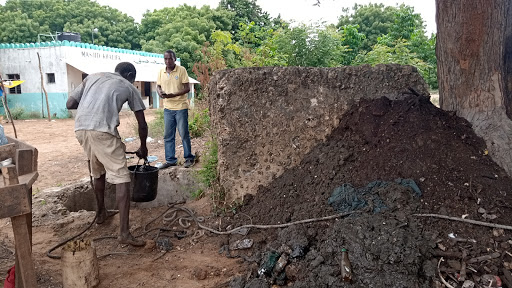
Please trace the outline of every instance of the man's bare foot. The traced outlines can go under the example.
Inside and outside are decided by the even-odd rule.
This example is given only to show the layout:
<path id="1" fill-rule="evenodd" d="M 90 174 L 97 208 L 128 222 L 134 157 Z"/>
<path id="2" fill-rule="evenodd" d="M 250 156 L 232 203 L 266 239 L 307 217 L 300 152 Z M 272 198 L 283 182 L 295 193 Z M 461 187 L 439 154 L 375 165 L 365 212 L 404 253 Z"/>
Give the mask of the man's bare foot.
<path id="1" fill-rule="evenodd" d="M 101 212 L 97 212 L 97 216 L 96 221 L 97 224 L 101 224 L 105 222 L 107 218 L 113 216 L 119 212 L 116 210 L 104 210 Z"/>
<path id="2" fill-rule="evenodd" d="M 120 236 L 118 239 L 120 244 L 128 244 L 136 247 L 140 247 L 145 245 L 147 243 L 143 240 L 139 240 L 135 239 L 132 235 L 127 236 L 129 237 L 124 237 Z"/>

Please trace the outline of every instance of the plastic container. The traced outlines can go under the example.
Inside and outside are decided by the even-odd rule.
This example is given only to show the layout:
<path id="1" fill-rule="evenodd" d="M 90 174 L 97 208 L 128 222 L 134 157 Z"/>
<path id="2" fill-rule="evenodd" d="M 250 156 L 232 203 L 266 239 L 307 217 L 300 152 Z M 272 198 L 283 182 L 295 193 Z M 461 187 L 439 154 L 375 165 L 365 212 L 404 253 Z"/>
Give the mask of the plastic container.
<path id="1" fill-rule="evenodd" d="M 157 194 L 158 184 L 158 168 L 153 166 L 145 165 L 133 165 L 128 167 L 131 174 L 131 181 L 130 185 L 131 195 L 131 200 L 134 202 L 148 202 L 152 201 L 156 198 Z"/>

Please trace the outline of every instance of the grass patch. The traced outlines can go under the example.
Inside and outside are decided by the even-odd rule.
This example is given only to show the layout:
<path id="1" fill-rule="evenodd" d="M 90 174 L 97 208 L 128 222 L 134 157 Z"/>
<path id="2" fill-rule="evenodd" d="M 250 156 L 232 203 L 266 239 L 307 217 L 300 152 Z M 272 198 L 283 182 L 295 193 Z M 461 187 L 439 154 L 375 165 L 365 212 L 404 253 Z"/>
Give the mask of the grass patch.
<path id="1" fill-rule="evenodd" d="M 149 136 L 153 137 L 154 138 L 159 137 L 163 137 L 164 133 L 165 126 L 164 123 L 164 110 L 162 109 L 158 109 L 157 111 L 156 109 L 156 114 L 155 119 L 148 123 Z M 136 123 L 135 125 L 135 131 L 138 136 L 138 127 Z"/>
<path id="2" fill-rule="evenodd" d="M 206 143 L 206 149 L 207 153 L 203 156 L 202 155 L 203 160 L 202 161 L 204 164 L 202 168 L 198 170 L 198 177 L 201 183 L 205 185 L 205 187 L 212 187 L 215 181 L 217 181 L 218 175 L 217 171 L 218 159 L 218 147 L 216 139 L 214 138 Z"/>
<path id="3" fill-rule="evenodd" d="M 10 109 L 10 112 L 11 116 L 14 120 L 18 120 L 23 119 L 23 115 L 25 114 L 25 110 L 23 106 L 19 105 L 17 105 L 12 109 Z"/>

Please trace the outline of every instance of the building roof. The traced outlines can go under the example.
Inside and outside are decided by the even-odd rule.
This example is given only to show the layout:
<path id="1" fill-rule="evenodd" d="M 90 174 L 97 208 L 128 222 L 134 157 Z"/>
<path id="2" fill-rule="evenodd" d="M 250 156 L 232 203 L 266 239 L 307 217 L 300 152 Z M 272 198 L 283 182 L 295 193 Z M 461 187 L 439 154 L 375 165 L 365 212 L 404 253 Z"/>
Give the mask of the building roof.
<path id="1" fill-rule="evenodd" d="M 102 53 L 115 53 L 128 54 L 129 61 L 134 65 L 137 71 L 136 81 L 155 82 L 159 71 L 164 67 L 163 58 L 162 54 L 139 51 L 95 45 L 87 43 L 75 42 L 65 40 L 63 41 L 58 41 L 34 43 L 0 43 L 0 49 L 23 49 L 60 47 L 59 46 L 96 50 L 91 53 L 98 54 L 95 51 Z M 83 72 L 89 74 L 100 72 L 113 72 L 116 65 L 120 62 L 110 59 L 98 61 L 94 61 L 94 58 L 90 59 L 82 59 L 74 57 L 67 57 L 61 60 Z M 188 82 L 195 84 L 200 82 L 190 77 Z M 142 57 L 150 57 L 157 58 L 152 60 L 147 58 L 134 58 L 130 55 Z M 179 57 L 177 62 L 179 63 Z"/>
<path id="2" fill-rule="evenodd" d="M 130 54 L 148 57 L 163 58 L 162 54 L 126 49 L 103 46 L 86 43 L 68 41 L 67 39 L 63 41 L 42 42 L 36 43 L 0 43 L 0 49 L 12 49 L 35 48 L 51 47 L 62 46 L 84 48 L 102 51 L 119 53 Z"/>

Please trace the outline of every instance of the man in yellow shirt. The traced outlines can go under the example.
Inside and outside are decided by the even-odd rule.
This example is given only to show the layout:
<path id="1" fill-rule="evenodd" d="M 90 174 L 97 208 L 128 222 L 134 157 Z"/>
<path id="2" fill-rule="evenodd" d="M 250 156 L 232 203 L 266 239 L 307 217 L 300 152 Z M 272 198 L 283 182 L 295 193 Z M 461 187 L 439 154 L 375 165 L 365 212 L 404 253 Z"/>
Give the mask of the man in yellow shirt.
<path id="1" fill-rule="evenodd" d="M 175 137 L 177 128 L 182 140 L 185 161 L 184 166 L 186 168 L 193 166 L 195 162 L 195 155 L 192 154 L 190 136 L 188 126 L 188 92 L 190 91 L 188 75 L 184 67 L 176 65 L 176 54 L 171 50 L 167 50 L 164 54 L 164 60 L 166 67 L 159 72 L 157 80 L 157 93 L 163 99 L 164 111 L 164 123 L 165 127 L 164 138 L 165 155 L 166 161 L 159 169 L 163 169 L 177 165 L 177 159 L 175 155 Z"/>

